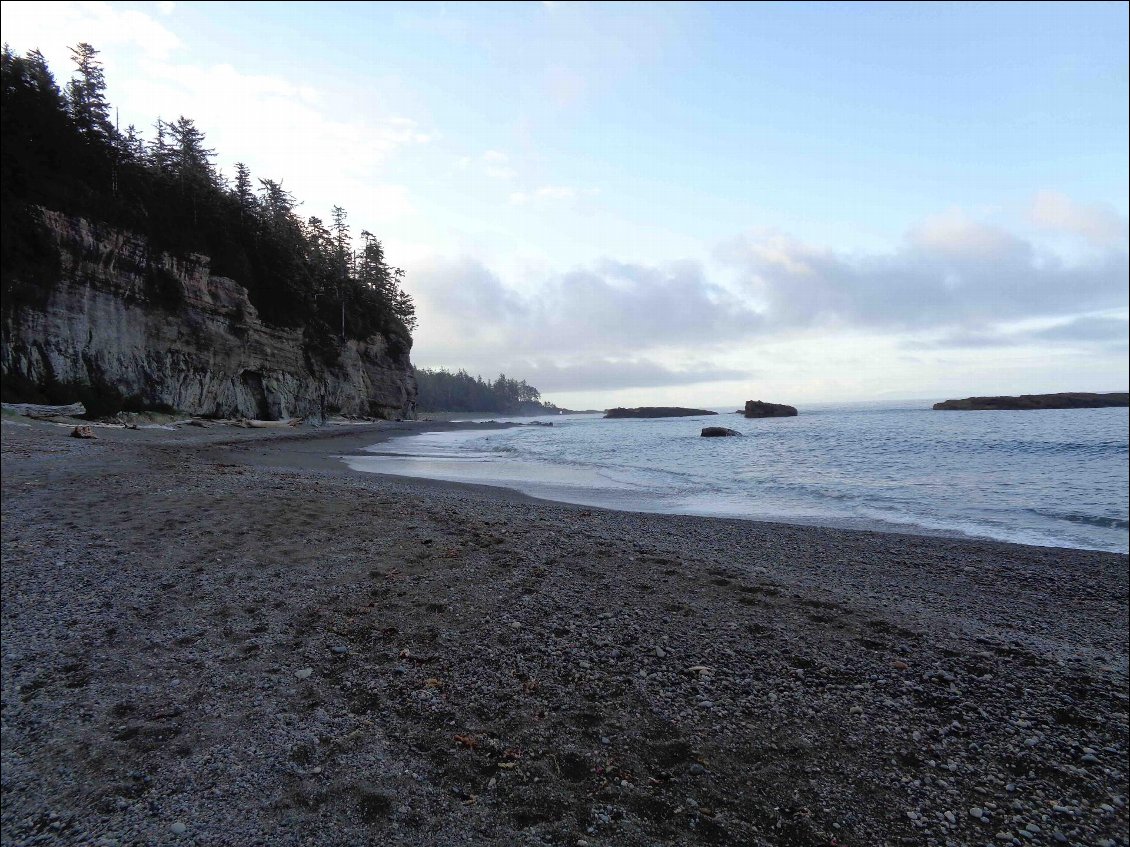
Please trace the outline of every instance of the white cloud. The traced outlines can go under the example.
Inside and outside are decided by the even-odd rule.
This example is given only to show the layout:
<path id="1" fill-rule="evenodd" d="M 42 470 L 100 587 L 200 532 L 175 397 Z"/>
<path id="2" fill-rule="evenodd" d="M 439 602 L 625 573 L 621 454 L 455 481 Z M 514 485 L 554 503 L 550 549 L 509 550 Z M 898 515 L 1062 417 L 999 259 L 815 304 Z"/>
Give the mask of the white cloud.
<path id="1" fill-rule="evenodd" d="M 23 2 L 3 4 L 2 38 L 18 52 L 41 49 L 55 73 L 61 78 L 68 76 L 71 63 L 67 48 L 81 42 L 87 42 L 102 50 L 122 46 L 137 50 L 151 59 L 165 59 L 181 46 L 180 38 L 164 25 L 140 11 L 120 8 L 104 2 Z M 108 72 L 116 66 L 110 57 L 105 57 Z"/>
<path id="2" fill-rule="evenodd" d="M 1035 225 L 1046 230 L 1079 236 L 1098 246 L 1109 246 L 1126 243 L 1128 230 L 1127 220 L 1110 207 L 1099 204 L 1086 205 L 1077 203 L 1062 193 L 1051 191 L 1040 191 L 1035 196 L 1030 211 L 1030 218 Z"/>
<path id="3" fill-rule="evenodd" d="M 1125 330 L 1127 258 L 1125 250 L 1107 250 L 1070 263 L 1007 231 L 950 211 L 911 229 L 902 245 L 889 253 L 846 254 L 810 245 L 777 232 L 749 232 L 721 245 L 716 255 L 732 277 L 724 287 L 698 262 L 686 261 L 660 265 L 629 264 L 606 259 L 586 268 L 524 279 L 520 292 L 484 263 L 468 259 L 418 266 L 409 281 L 422 318 L 416 351 L 422 361 L 439 364 L 463 363 L 489 373 L 508 368 L 557 391 L 602 390 L 713 381 L 712 370 L 733 381 L 747 373 L 733 352 L 742 350 L 751 362 L 776 343 L 805 343 L 826 351 L 840 350 L 845 338 L 863 339 L 873 349 L 882 338 L 892 348 L 928 351 L 1010 348 L 1026 352 L 1110 347 Z M 519 192 L 525 202 L 568 197 L 567 192 Z M 839 354 L 828 352 L 830 372 L 847 367 Z M 705 357 L 715 361 L 714 367 L 687 364 Z"/>
<path id="4" fill-rule="evenodd" d="M 718 258 L 736 271 L 740 282 L 761 307 L 767 328 L 778 332 L 815 327 L 879 328 L 891 331 L 943 328 L 979 329 L 985 326 L 1034 317 L 1062 317 L 1126 306 L 1127 251 L 1110 248 L 1069 263 L 1056 254 L 997 227 L 981 224 L 957 213 L 949 213 L 913 228 L 900 248 L 885 254 L 842 254 L 808 245 L 780 234 L 754 231 L 725 243 L 718 250 Z"/>
<path id="5" fill-rule="evenodd" d="M 600 194 L 600 190 L 596 188 L 579 188 L 561 185 L 548 185 L 535 188 L 512 192 L 509 196 L 509 202 L 514 205 L 523 205 L 533 201 L 541 200 L 548 201 L 564 201 L 573 200 L 584 197 L 594 197 Z"/>

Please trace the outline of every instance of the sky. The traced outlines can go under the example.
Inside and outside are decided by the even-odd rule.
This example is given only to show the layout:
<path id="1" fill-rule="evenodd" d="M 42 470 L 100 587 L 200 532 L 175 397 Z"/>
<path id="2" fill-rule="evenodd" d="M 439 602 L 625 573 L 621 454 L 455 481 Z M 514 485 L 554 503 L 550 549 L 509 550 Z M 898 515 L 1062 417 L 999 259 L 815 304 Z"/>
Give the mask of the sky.
<path id="1" fill-rule="evenodd" d="M 67 46 L 85 40 L 99 49 L 122 129 L 133 123 L 151 138 L 154 120 L 190 116 L 205 133 L 225 174 L 241 160 L 259 177 L 278 179 L 303 203 L 298 212 L 326 219 L 335 203 L 347 209 L 354 233 L 375 232 L 417 304 L 419 320 L 412 357 L 416 365 L 524 378 L 551 401 L 572 408 L 671 404 L 737 408 L 750 398 L 794 404 L 1050 392 L 1128 390 L 1128 362 L 1128 17 L 1125 3 L 891 4 L 335 3 L 3 3 L 0 36 L 17 51 L 41 48 L 61 82 L 71 75 Z"/>

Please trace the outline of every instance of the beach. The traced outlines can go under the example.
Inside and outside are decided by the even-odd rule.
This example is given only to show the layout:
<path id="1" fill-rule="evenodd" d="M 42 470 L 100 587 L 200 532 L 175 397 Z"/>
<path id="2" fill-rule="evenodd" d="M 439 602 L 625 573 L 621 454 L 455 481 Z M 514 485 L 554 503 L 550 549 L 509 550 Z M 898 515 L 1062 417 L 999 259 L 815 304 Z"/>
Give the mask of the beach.
<path id="1" fill-rule="evenodd" d="M 3 440 L 2 842 L 8 844 L 741 845 L 1127 844 L 1127 555 L 715 518 L 622 512 L 536 500 L 507 490 L 352 472 L 337 456 L 425 426 L 409 422 L 294 431 L 183 427 L 174 431 L 97 428 L 95 441 L 72 439 L 64 426 L 4 421 Z"/>

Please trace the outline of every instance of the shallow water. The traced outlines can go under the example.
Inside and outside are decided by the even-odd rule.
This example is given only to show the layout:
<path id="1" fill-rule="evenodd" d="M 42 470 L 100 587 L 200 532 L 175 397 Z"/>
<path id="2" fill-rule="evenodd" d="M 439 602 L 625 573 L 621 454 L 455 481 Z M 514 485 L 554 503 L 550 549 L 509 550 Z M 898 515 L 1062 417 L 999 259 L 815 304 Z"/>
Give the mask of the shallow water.
<path id="1" fill-rule="evenodd" d="M 977 537 L 1027 544 L 1127 552 L 1130 542 L 1128 515 L 1128 409 L 944 412 L 917 405 L 802 408 L 797 418 L 747 420 L 729 410 L 719 416 L 638 420 L 605 420 L 598 416 L 553 416 L 553 427 L 520 427 L 493 431 L 425 433 L 370 447 L 371 456 L 347 459 L 356 470 L 508 486 L 538 497 L 622 509 L 749 518 L 842 527 Z M 742 438 L 700 438 L 704 425 L 723 425 L 744 433 Z"/>

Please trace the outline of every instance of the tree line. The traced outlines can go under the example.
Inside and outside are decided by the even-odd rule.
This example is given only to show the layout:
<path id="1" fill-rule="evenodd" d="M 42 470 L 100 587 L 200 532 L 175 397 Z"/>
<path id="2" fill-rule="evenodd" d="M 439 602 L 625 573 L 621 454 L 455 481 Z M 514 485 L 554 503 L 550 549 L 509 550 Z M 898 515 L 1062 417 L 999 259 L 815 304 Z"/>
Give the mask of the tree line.
<path id="1" fill-rule="evenodd" d="M 540 392 L 524 380 L 514 380 L 502 374 L 491 383 L 480 376 L 473 377 L 464 370 L 453 373 L 445 369 L 416 369 L 418 389 L 417 410 L 422 411 L 482 412 L 509 414 L 532 414 L 558 411 L 554 404 L 541 401 Z"/>
<path id="2" fill-rule="evenodd" d="M 403 289 L 404 271 L 388 264 L 381 241 L 367 229 L 360 232 L 360 249 L 355 249 L 346 210 L 335 205 L 328 220 L 298 215 L 299 203 L 278 180 L 253 176 L 246 164 L 237 163 L 230 178 L 215 167 L 215 152 L 190 118 L 157 119 L 147 139 L 134 124 L 122 131 L 112 118 L 103 68 L 93 47 L 85 42 L 71 49 L 75 68 L 70 80 L 61 88 L 40 51 L 17 55 L 5 43 L 2 54 L 2 127 L 0 139 L 0 228 L 5 308 L 16 308 L 52 282 L 58 258 L 36 217 L 40 206 L 132 231 L 147 238 L 153 255 L 198 253 L 210 256 L 213 273 L 233 278 L 244 286 L 263 320 L 276 326 L 302 328 L 306 351 L 329 363 L 336 360 L 341 341 L 382 333 L 395 354 L 409 350 L 416 319 L 413 300 Z M 153 272 L 154 285 L 166 300 L 177 300 L 179 282 Z"/>

